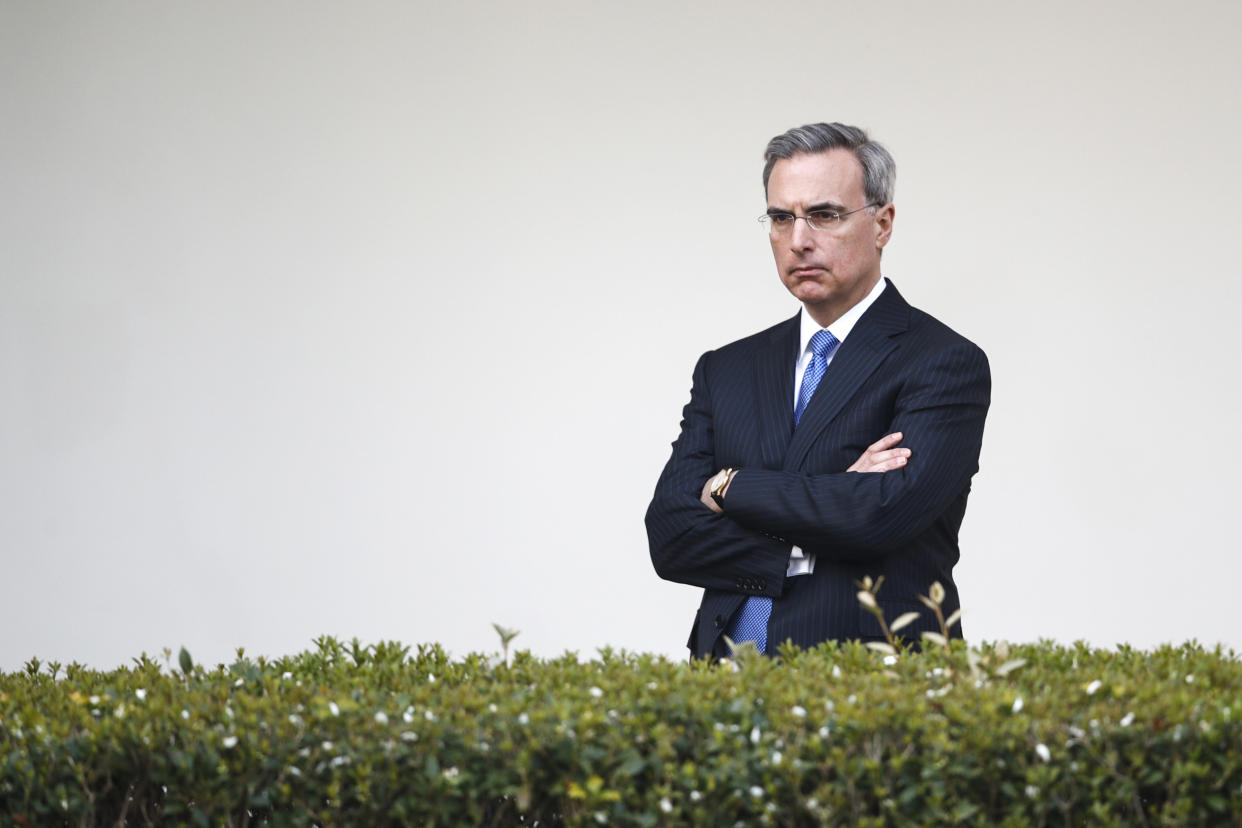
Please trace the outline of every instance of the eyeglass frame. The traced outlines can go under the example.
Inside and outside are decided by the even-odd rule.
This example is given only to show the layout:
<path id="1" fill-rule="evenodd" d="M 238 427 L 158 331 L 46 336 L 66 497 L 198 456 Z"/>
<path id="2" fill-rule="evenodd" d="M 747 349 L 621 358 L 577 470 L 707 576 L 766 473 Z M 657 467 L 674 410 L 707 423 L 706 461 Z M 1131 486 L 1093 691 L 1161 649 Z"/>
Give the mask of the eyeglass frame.
<path id="1" fill-rule="evenodd" d="M 844 218 L 866 209 L 883 206 L 878 202 L 871 202 L 857 209 L 842 213 L 827 209 L 813 210 L 806 215 L 801 216 L 787 211 L 780 211 L 765 213 L 756 220 L 766 228 L 769 233 L 786 232 L 784 227 L 778 228 L 773 219 L 778 216 L 789 216 L 793 219 L 788 226 L 788 232 L 792 232 L 798 218 L 804 220 L 810 229 L 822 232 L 830 230 L 835 226 L 839 226 Z M 817 213 L 825 213 L 833 216 L 828 226 L 819 226 L 811 217 Z"/>

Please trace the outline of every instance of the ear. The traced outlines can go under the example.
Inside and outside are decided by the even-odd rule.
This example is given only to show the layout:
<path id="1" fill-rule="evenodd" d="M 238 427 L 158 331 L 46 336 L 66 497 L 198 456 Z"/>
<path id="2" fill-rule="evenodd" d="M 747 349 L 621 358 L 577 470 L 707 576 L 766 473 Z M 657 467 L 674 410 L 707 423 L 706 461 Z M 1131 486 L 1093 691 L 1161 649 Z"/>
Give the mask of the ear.
<path id="1" fill-rule="evenodd" d="M 876 238 L 876 247 L 881 250 L 889 242 L 892 232 L 895 213 L 895 209 L 894 204 L 890 203 L 878 209 L 875 214 L 874 219 L 877 233 Z"/>

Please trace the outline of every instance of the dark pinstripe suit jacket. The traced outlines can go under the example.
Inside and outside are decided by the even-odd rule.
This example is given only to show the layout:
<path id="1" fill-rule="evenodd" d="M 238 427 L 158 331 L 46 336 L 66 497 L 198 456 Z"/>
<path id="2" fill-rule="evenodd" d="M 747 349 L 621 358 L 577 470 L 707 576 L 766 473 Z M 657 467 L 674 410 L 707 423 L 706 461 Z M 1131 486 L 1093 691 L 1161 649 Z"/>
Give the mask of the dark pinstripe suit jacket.
<path id="1" fill-rule="evenodd" d="M 901 632 L 912 638 L 939 628 L 931 612 L 917 600 L 937 580 L 945 587 L 944 615 L 960 605 L 951 571 L 959 556 L 957 539 L 979 453 L 991 389 L 988 361 L 979 348 L 927 314 L 910 306 L 890 283 L 840 346 L 795 430 L 792 417 L 793 377 L 799 337 L 799 317 L 701 356 L 694 371 L 690 403 L 684 408 L 681 430 L 646 515 L 652 562 L 662 578 L 705 588 L 688 644 L 693 655 L 725 654 L 722 633 L 748 595 L 766 595 L 774 599 L 767 638 L 773 648 L 788 639 L 806 648 L 828 639 L 877 639 L 882 633 L 874 617 L 860 608 L 855 582 L 865 575 L 886 577 L 878 598 L 888 621 L 910 610 L 921 618 Z M 895 430 L 913 454 L 905 469 L 885 473 L 845 473 L 869 444 Z M 724 514 L 713 513 L 699 499 L 705 481 L 722 467 L 740 468 L 723 501 Z M 817 555 L 812 575 L 787 578 L 785 574 L 792 544 Z"/>

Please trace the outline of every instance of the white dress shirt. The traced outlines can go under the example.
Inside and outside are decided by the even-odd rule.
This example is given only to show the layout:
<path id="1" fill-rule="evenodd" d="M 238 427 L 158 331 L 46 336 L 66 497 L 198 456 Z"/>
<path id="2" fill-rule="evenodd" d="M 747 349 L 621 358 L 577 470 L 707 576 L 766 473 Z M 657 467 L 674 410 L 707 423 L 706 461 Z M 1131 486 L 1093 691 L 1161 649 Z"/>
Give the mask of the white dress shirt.
<path id="1" fill-rule="evenodd" d="M 798 396 L 807 364 L 811 357 L 810 340 L 819 330 L 824 330 L 803 307 L 800 316 L 800 342 L 801 348 L 795 367 L 793 399 L 791 409 L 796 408 Z M 886 283 L 883 276 L 868 295 L 826 328 L 838 342 L 842 344 L 864 312 L 869 308 L 885 289 Z M 808 575 L 813 572 L 815 564 L 815 554 L 805 554 L 801 548 L 795 544 L 792 548 L 786 576 Z M 826 362 L 830 365 L 837 351 L 827 357 Z"/>

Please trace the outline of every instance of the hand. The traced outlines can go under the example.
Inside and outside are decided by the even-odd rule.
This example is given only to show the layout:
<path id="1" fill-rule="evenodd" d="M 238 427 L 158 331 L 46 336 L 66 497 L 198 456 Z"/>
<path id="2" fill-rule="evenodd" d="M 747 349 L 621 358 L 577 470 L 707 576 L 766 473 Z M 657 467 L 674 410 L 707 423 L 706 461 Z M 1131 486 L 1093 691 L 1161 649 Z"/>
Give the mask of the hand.
<path id="1" fill-rule="evenodd" d="M 903 467 L 911 455 L 911 451 L 906 448 L 894 448 L 904 436 L 900 431 L 885 436 L 867 448 L 855 463 L 848 468 L 846 472 L 885 472 Z"/>

